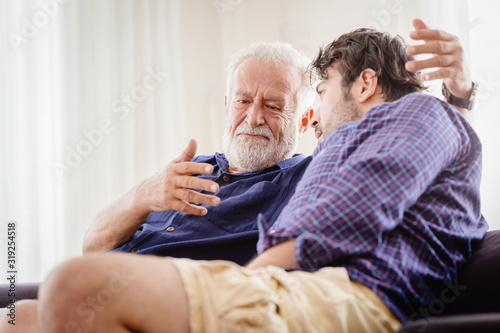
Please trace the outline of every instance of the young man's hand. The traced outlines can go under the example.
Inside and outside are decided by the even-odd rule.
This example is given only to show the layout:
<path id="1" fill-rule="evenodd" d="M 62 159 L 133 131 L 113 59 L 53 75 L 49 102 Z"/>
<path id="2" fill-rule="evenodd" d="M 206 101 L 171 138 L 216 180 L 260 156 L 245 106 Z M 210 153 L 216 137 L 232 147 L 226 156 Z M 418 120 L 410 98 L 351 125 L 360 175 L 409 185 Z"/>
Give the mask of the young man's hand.
<path id="1" fill-rule="evenodd" d="M 430 68 L 440 68 L 436 71 L 424 74 L 422 78 L 426 81 L 438 79 L 444 79 L 444 82 L 449 91 L 454 95 L 461 98 L 468 99 L 472 92 L 472 82 L 468 67 L 465 60 L 463 48 L 458 37 L 444 31 L 430 28 L 421 20 L 417 18 L 412 21 L 415 30 L 410 33 L 410 37 L 415 40 L 422 40 L 425 44 L 407 46 L 407 52 L 409 55 L 432 54 L 433 58 L 422 60 L 410 61 L 406 63 L 406 69 L 410 71 L 417 71 Z"/>
<path id="2" fill-rule="evenodd" d="M 246 266 L 247 268 L 254 269 L 271 265 L 284 268 L 297 268 L 298 264 L 295 258 L 295 239 L 289 240 L 269 248 L 263 252 L 259 255 Z"/>

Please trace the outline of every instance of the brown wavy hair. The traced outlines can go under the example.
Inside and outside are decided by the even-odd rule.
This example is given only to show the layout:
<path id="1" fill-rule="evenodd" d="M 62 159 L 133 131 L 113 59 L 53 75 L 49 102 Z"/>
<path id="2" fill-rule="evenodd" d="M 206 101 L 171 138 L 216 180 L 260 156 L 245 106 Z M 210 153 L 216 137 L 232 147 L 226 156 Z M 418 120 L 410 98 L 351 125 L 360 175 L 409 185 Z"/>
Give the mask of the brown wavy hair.
<path id="1" fill-rule="evenodd" d="M 388 33 L 377 31 L 373 29 L 362 28 L 342 35 L 331 43 L 320 49 L 319 53 L 309 68 L 312 75 L 322 80 L 327 78 L 327 69 L 335 62 L 340 60 L 338 70 L 342 77 L 342 87 L 348 90 L 362 71 L 369 68 L 375 71 L 386 101 L 394 101 L 410 93 L 422 91 L 426 89 L 421 80 L 419 73 L 410 72 L 405 69 L 405 62 L 415 59 L 406 53 L 406 44 L 401 36 L 393 36 Z"/>

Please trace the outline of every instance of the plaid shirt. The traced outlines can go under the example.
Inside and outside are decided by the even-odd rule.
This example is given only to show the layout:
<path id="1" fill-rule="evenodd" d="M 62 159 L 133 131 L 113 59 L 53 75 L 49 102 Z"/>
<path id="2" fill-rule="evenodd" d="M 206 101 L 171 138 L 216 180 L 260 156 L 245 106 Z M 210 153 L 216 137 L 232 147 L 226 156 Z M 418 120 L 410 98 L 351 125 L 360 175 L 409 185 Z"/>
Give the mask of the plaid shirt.
<path id="1" fill-rule="evenodd" d="M 346 268 L 352 280 L 360 282 L 374 291 L 403 323 L 435 310 L 437 302 L 444 305 L 453 295 L 457 273 L 471 254 L 471 241 L 482 238 L 488 227 L 480 212 L 479 188 L 481 175 L 481 144 L 471 127 L 456 109 L 435 98 L 415 92 L 395 102 L 382 104 L 371 109 L 360 122 L 351 122 L 340 127 L 315 149 L 312 161 L 290 202 L 273 225 L 266 231 L 264 217 L 259 217 L 259 251 L 296 237 L 295 257 L 302 270 L 313 271 L 325 266 L 338 266 Z"/>

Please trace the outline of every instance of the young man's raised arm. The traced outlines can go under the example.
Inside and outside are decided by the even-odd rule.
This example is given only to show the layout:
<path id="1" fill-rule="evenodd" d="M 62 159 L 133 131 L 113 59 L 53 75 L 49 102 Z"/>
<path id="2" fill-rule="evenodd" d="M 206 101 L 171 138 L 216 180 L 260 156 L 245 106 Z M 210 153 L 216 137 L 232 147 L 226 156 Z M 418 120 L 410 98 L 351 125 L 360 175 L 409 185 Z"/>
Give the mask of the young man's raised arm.
<path id="1" fill-rule="evenodd" d="M 414 56 L 428 54 L 432 54 L 432 57 L 427 59 L 410 61 L 405 64 L 408 71 L 419 71 L 439 67 L 436 71 L 425 73 L 422 78 L 425 82 L 438 79 L 443 79 L 443 83 L 452 95 L 461 99 L 469 100 L 473 92 L 473 85 L 468 67 L 466 61 L 465 53 L 459 39 L 454 35 L 442 30 L 434 29 L 429 28 L 423 21 L 417 18 L 413 20 L 415 30 L 410 33 L 410 37 L 415 40 L 423 41 L 425 43 L 418 45 L 412 45 L 407 47 L 407 54 Z M 470 120 L 470 110 L 454 105 L 469 122 Z"/>

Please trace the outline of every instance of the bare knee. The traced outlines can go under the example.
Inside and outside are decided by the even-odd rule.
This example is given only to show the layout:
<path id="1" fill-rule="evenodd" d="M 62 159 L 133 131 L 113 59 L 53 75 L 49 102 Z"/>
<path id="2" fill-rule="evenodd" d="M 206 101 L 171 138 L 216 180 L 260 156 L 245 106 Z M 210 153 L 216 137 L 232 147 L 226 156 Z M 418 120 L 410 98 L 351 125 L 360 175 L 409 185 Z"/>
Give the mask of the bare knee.
<path id="1" fill-rule="evenodd" d="M 69 260 L 52 271 L 40 288 L 39 297 L 40 303 L 39 320 L 46 331 L 69 332 L 82 332 L 91 331 L 97 316 L 106 312 L 113 301 L 114 295 L 126 286 L 127 282 L 126 277 L 122 272 L 118 272 L 110 266 L 110 260 L 108 256 L 100 255 L 90 255 Z"/>
<path id="2" fill-rule="evenodd" d="M 70 328 L 77 304 L 82 298 L 82 296 L 85 292 L 86 287 L 82 280 L 86 277 L 85 269 L 87 265 L 86 259 L 82 258 L 76 258 L 70 260 L 55 268 L 41 285 L 39 289 L 39 293 L 38 297 L 40 302 L 39 319 L 41 325 L 44 331 L 49 331 L 66 332 L 66 326 Z"/>

